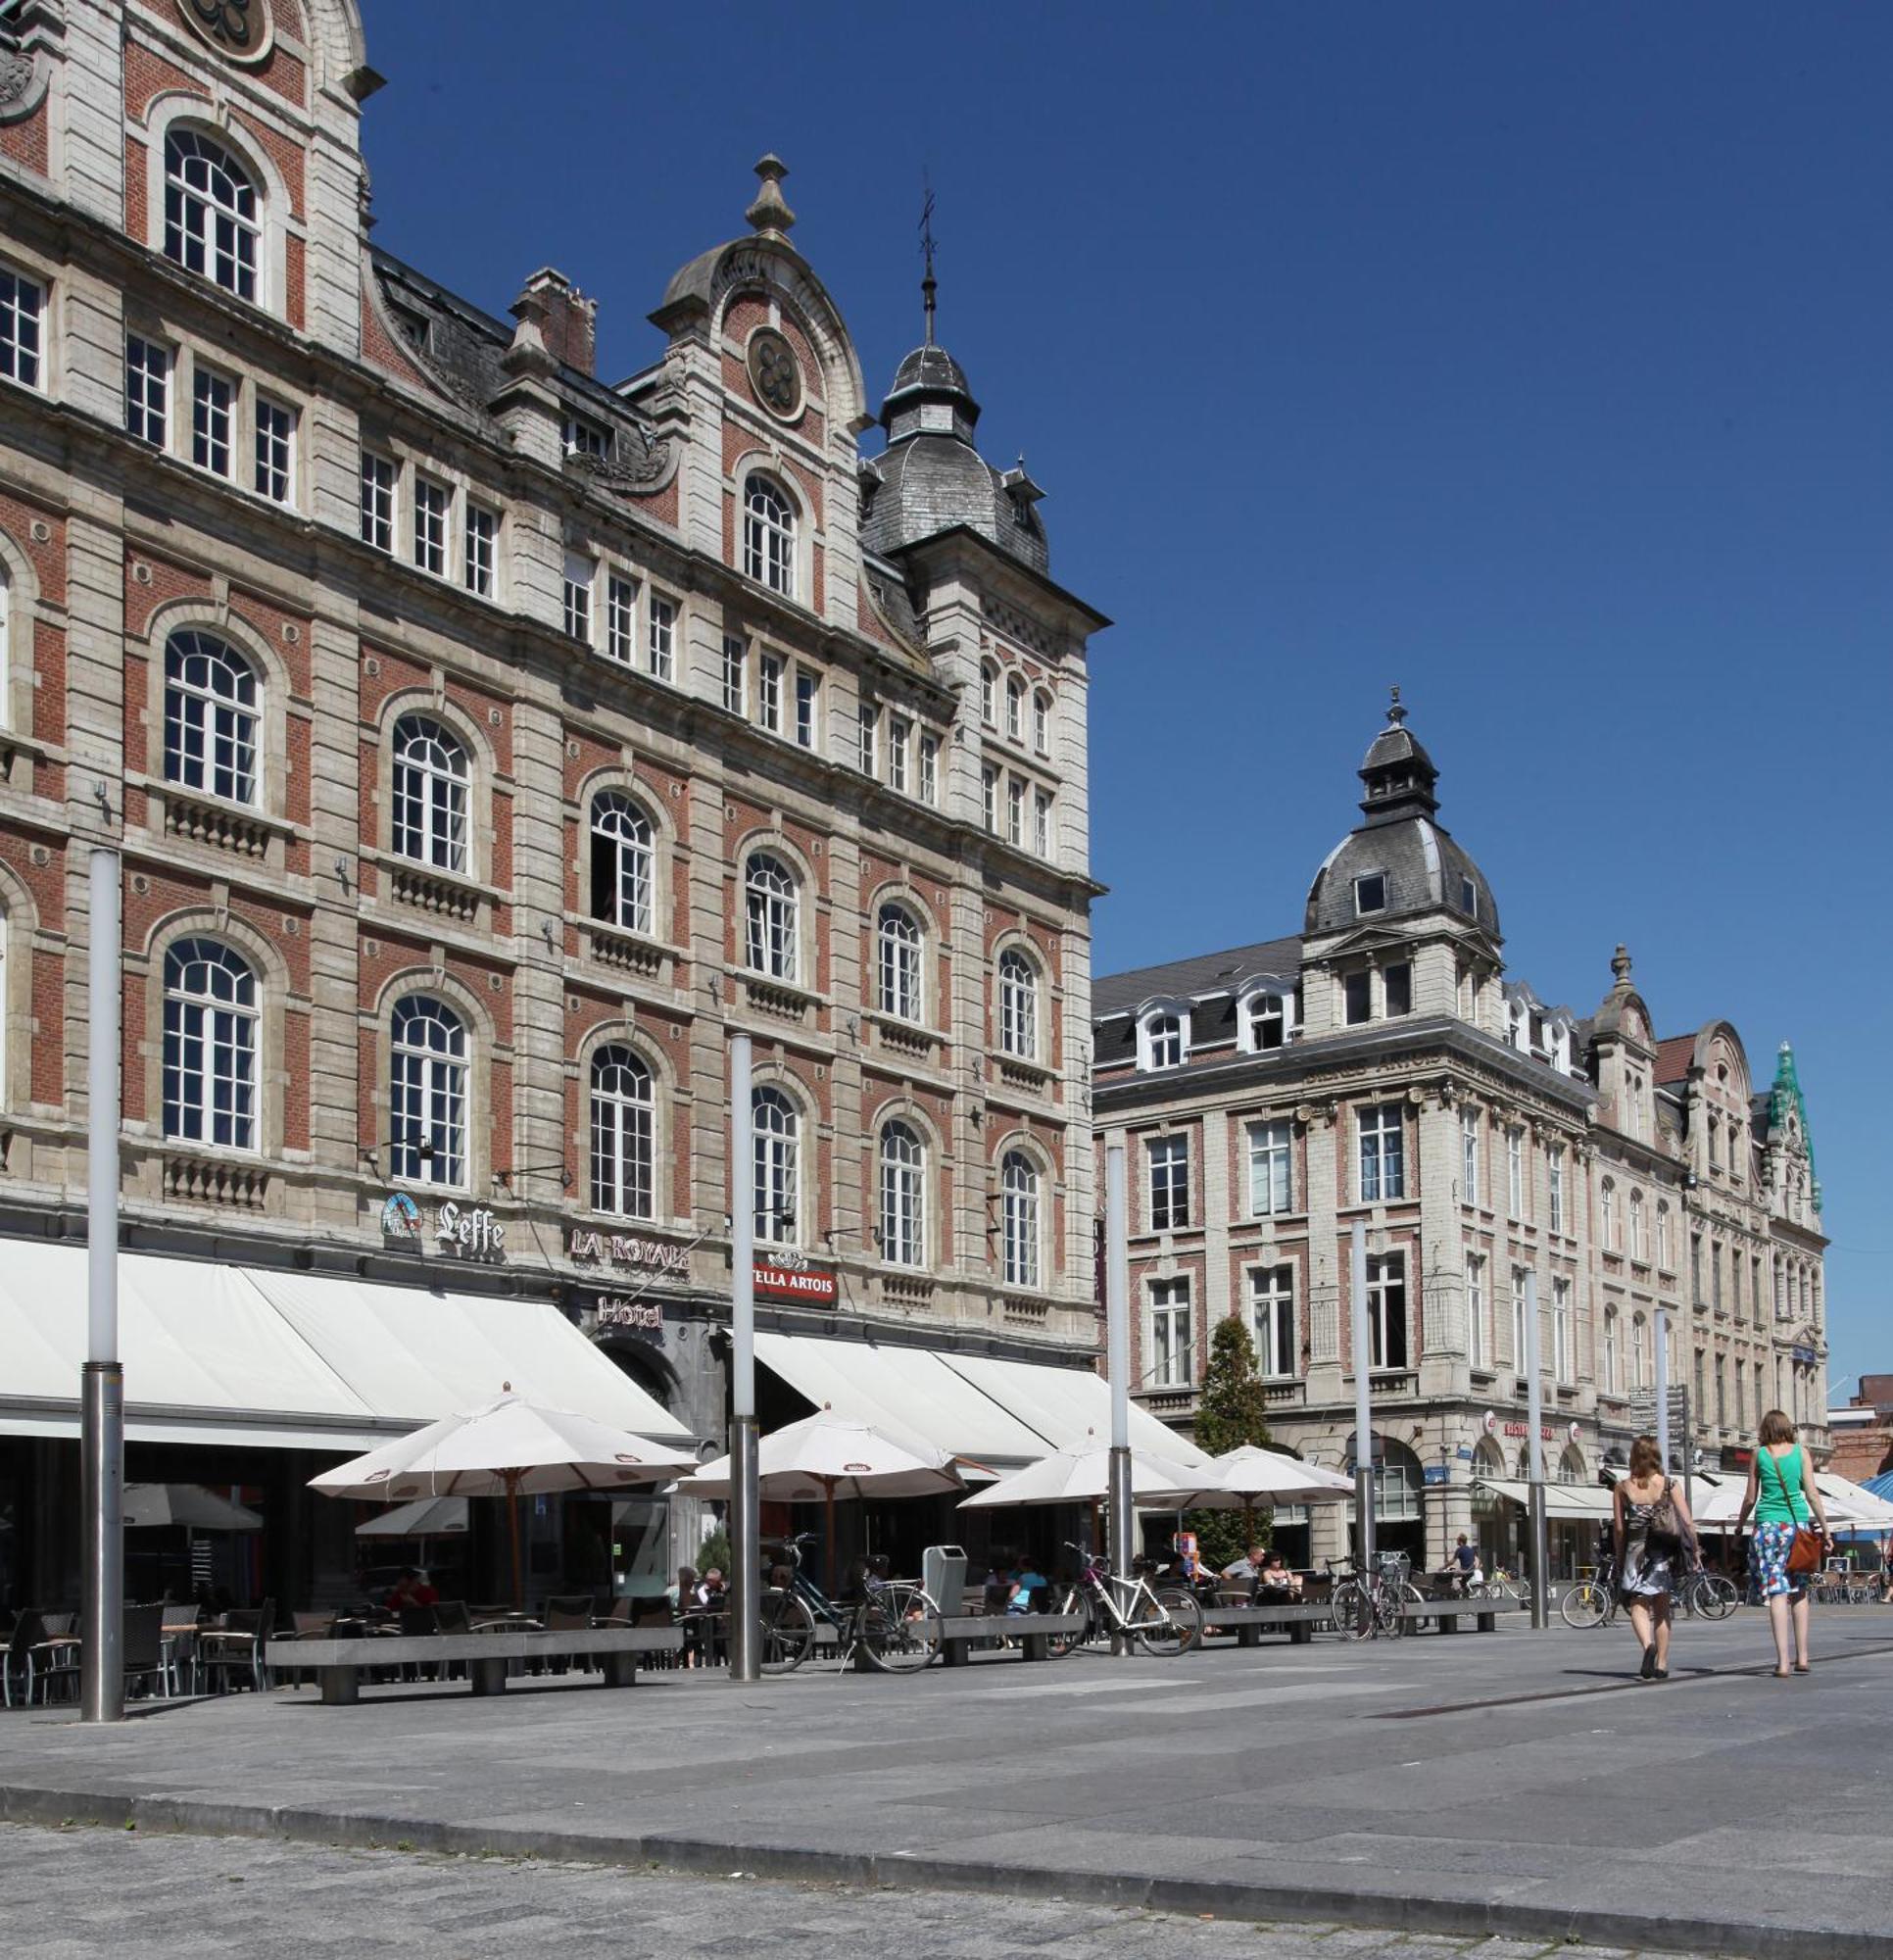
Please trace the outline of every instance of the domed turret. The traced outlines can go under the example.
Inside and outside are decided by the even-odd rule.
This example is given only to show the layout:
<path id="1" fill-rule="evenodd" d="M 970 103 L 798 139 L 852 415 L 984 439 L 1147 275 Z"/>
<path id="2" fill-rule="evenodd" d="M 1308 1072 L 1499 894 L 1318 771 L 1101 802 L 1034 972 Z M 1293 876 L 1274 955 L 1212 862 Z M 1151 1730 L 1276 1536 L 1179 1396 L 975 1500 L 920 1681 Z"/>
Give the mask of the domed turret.
<path id="1" fill-rule="evenodd" d="M 1376 737 L 1358 773 L 1366 789 L 1360 806 L 1366 820 L 1335 847 L 1312 882 L 1303 930 L 1310 935 L 1347 930 L 1358 923 L 1446 909 L 1480 926 L 1495 943 L 1500 937 L 1497 907 L 1483 873 L 1435 819 L 1438 771 L 1424 747 L 1406 726 L 1407 712 L 1394 688 L 1386 725 Z"/>

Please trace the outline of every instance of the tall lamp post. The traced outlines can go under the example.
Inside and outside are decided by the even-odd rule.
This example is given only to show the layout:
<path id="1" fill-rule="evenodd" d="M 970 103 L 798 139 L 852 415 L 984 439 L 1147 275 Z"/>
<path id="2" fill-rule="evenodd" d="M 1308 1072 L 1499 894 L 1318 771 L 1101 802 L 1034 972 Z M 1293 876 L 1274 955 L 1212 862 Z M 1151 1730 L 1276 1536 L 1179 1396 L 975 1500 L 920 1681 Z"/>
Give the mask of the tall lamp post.
<path id="1" fill-rule="evenodd" d="M 82 1371 L 80 1412 L 82 1529 L 80 1719 L 85 1722 L 110 1722 L 123 1718 L 123 1375 L 119 1353 L 118 1273 L 121 1081 L 121 859 L 116 850 L 100 847 L 90 853 L 89 1035 L 87 1193 L 88 1277 L 87 1357 Z"/>
<path id="2" fill-rule="evenodd" d="M 1350 1253 L 1351 1317 L 1356 1397 L 1356 1446 L 1355 1469 L 1359 1566 L 1364 1576 L 1372 1572 L 1376 1545 L 1373 1472 L 1373 1445 L 1370 1373 L 1372 1345 L 1367 1297 L 1366 1224 L 1358 1219 L 1352 1224 Z"/>
<path id="3" fill-rule="evenodd" d="M 1106 1146 L 1106 1272 L 1107 1365 L 1110 1385 L 1111 1438 L 1109 1458 L 1108 1510 L 1111 1552 L 1116 1569 L 1129 1575 L 1135 1528 L 1129 1424 L 1130 1343 L 1129 1339 L 1126 1148 L 1121 1140 Z"/>
<path id="4" fill-rule="evenodd" d="M 754 1395 L 754 1257 L 752 1060 L 751 1036 L 738 1032 L 730 1042 L 730 1162 L 733 1285 L 732 1309 L 732 1496 L 731 1519 L 732 1573 L 731 1680 L 748 1684 L 761 1679 L 759 1499 L 757 1476 L 758 1434 Z"/>
<path id="5" fill-rule="evenodd" d="M 1539 1631 L 1549 1626 L 1548 1546 L 1542 1433 L 1542 1382 L 1536 1272 L 1528 1268 L 1525 1281 L 1526 1360 L 1528 1375 L 1529 1527 L 1531 1550 L 1531 1626 Z"/>

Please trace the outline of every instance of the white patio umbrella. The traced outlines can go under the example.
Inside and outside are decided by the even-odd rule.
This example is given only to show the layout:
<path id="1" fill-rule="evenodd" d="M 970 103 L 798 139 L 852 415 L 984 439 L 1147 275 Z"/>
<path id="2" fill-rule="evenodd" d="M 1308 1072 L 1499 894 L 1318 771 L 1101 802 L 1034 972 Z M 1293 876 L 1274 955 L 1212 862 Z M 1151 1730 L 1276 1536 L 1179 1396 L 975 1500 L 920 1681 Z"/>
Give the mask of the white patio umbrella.
<path id="1" fill-rule="evenodd" d="M 465 1534 L 469 1525 L 468 1502 L 464 1496 L 421 1497 L 394 1507 L 355 1527 L 356 1536 L 394 1539 L 419 1539 Z"/>
<path id="2" fill-rule="evenodd" d="M 827 1579 L 834 1590 L 834 1506 L 838 1497 L 925 1495 L 963 1488 L 953 1458 L 938 1450 L 924 1455 L 896 1443 L 864 1423 L 846 1420 L 825 1409 L 761 1438 L 758 1447 L 758 1495 L 777 1501 L 822 1501 L 825 1511 Z M 727 1498 L 732 1493 L 732 1461 L 727 1454 L 677 1483 L 678 1493 L 707 1498 Z"/>
<path id="3" fill-rule="evenodd" d="M 963 1500 L 959 1508 L 992 1507 L 1096 1501 L 1108 1495 L 1110 1450 L 1098 1445 L 1083 1450 L 1058 1450 L 997 1481 Z M 1162 1456 L 1132 1450 L 1133 1497 L 1150 1507 L 1176 1508 L 1175 1494 L 1193 1488 L 1203 1473 Z"/>
<path id="4" fill-rule="evenodd" d="M 123 1524 L 126 1529 L 182 1526 L 201 1531 L 245 1532 L 261 1531 L 265 1521 L 259 1512 L 201 1486 L 180 1484 L 126 1484 L 123 1488 Z"/>
<path id="5" fill-rule="evenodd" d="M 500 1397 L 478 1409 L 449 1416 L 309 1480 L 312 1488 L 333 1496 L 378 1500 L 443 1495 L 502 1495 L 507 1498 L 516 1604 L 522 1592 L 516 1498 L 519 1494 L 548 1494 L 581 1490 L 612 1491 L 661 1481 L 696 1459 L 676 1447 L 626 1433 L 575 1412 L 539 1406 L 510 1392 L 510 1383 Z"/>
<path id="6" fill-rule="evenodd" d="M 1187 1481 L 1174 1494 L 1179 1509 L 1251 1509 L 1279 1504 L 1312 1504 L 1348 1501 L 1354 1494 L 1354 1480 L 1335 1471 L 1327 1470 L 1283 1452 L 1253 1446 L 1241 1446 L 1212 1459 L 1208 1471 L 1192 1472 L 1197 1482 Z"/>

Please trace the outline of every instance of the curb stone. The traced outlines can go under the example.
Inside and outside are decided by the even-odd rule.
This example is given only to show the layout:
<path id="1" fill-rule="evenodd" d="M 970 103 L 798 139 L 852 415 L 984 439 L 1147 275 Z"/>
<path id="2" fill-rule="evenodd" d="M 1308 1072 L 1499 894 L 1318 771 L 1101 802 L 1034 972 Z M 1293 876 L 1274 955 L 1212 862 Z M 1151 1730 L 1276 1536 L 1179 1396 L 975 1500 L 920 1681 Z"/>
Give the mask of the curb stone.
<path id="1" fill-rule="evenodd" d="M 1893 1936 L 1828 1929 L 1772 1928 L 1749 1923 L 1429 1896 L 1391 1896 L 1309 1886 L 1158 1878 L 1063 1868 L 742 1844 L 697 1838 L 601 1836 L 569 1831 L 513 1829 L 421 1819 L 0 1784 L 0 1821 L 42 1826 L 86 1824 L 155 1833 L 264 1838 L 364 1849 L 405 1848 L 461 1856 L 495 1855 L 611 1866 L 658 1867 L 726 1876 L 732 1871 L 773 1880 L 826 1880 L 859 1886 L 1013 1894 L 1028 1886 L 1089 1904 L 1234 1920 L 1335 1923 L 1414 1934 L 1663 1952 L 1718 1952 L 1733 1960 L 1893 1960 Z"/>

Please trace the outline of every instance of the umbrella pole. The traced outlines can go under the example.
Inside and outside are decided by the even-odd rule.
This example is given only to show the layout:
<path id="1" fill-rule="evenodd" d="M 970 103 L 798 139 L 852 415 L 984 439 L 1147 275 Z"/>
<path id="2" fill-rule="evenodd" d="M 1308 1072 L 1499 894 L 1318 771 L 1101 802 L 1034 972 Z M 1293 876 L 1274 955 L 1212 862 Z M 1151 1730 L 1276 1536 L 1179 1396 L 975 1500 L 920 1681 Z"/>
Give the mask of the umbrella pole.
<path id="1" fill-rule="evenodd" d="M 523 1611 L 523 1596 L 520 1535 L 516 1497 L 517 1472 L 507 1472 L 507 1502 L 510 1534 L 513 1595 L 515 1609 Z"/>
<path id="2" fill-rule="evenodd" d="M 836 1593 L 835 1495 L 834 1479 L 824 1479 L 826 1591 L 832 1599 Z"/>

